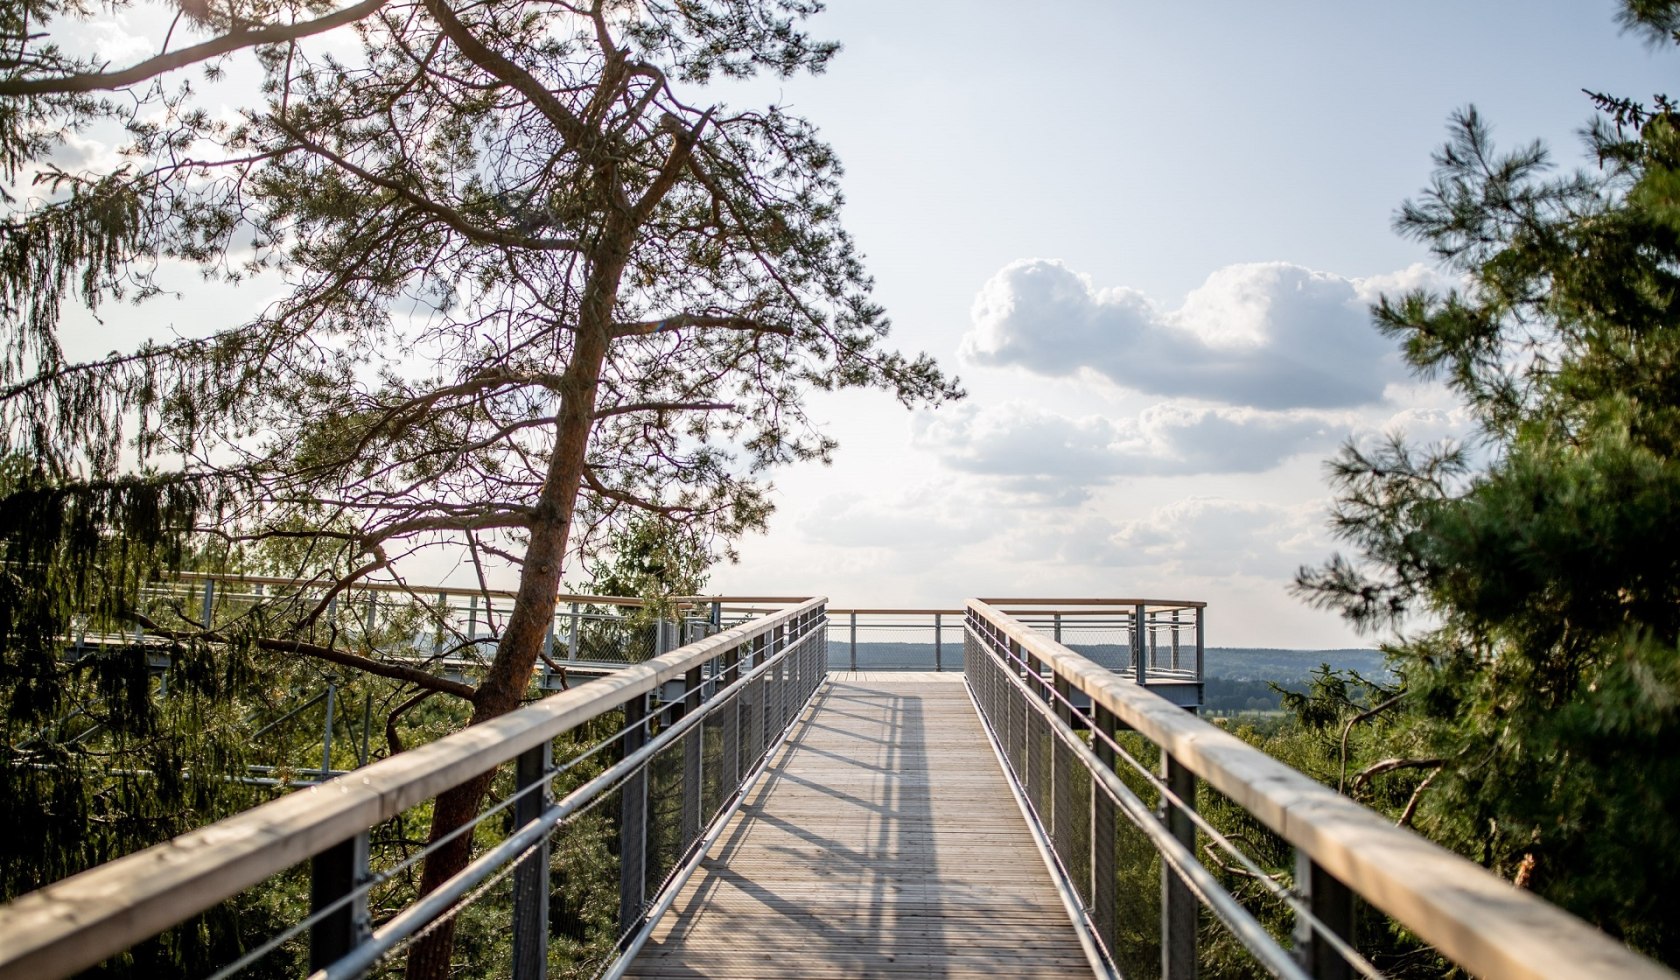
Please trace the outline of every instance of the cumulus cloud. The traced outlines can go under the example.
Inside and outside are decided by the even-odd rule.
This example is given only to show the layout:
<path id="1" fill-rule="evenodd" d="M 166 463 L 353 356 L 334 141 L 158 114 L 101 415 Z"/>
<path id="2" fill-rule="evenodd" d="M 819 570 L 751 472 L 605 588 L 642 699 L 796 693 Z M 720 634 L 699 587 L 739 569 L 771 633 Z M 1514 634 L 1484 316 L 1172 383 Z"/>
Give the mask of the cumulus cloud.
<path id="1" fill-rule="evenodd" d="M 1007 488 L 1055 503 L 1075 503 L 1087 497 L 1092 486 L 1121 476 L 1162 476 L 1213 473 L 1253 473 L 1267 471 L 1291 455 L 1330 446 L 1345 429 L 1314 413 L 1257 411 L 1253 409 L 1197 407 L 1169 403 L 1150 407 L 1134 418 L 1113 419 L 1097 415 L 1069 417 L 1021 401 L 917 415 L 913 430 L 914 443 L 958 471 L 1006 478 Z"/>
<path id="2" fill-rule="evenodd" d="M 1055 261 L 1035 259 L 1012 262 L 987 282 L 973 302 L 971 329 L 962 342 L 963 357 L 980 365 L 1017 366 L 1053 377 L 1090 372 L 1122 387 L 1164 396 L 1186 397 L 1267 409 L 1352 407 L 1380 402 L 1386 385 L 1406 377 L 1393 342 L 1382 337 L 1369 322 L 1368 306 L 1381 294 L 1429 283 L 1433 275 L 1422 266 L 1372 279 L 1350 279 L 1281 262 L 1238 264 L 1217 270 L 1176 309 L 1165 309 L 1134 288 L 1097 289 L 1088 278 Z"/>
<path id="3" fill-rule="evenodd" d="M 1303 563 L 1320 560 L 1330 551 L 1322 505 L 1316 502 L 1294 506 L 1210 497 L 1190 497 L 1159 507 L 1139 518 L 1117 522 L 1089 514 L 1057 531 L 1051 528 L 1037 529 L 1032 538 L 1017 543 L 1042 558 L 1048 552 L 1058 563 L 1099 568 L 1150 568 L 1165 574 L 1222 577 L 1240 575 L 1285 580 Z"/>

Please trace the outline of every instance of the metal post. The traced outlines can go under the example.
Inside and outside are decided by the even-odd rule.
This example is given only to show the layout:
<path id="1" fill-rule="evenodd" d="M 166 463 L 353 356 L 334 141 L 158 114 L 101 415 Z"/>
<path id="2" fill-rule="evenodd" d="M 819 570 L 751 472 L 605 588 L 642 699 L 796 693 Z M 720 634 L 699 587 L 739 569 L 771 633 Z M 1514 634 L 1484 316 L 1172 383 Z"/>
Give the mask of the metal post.
<path id="1" fill-rule="evenodd" d="M 365 631 L 370 647 L 377 627 L 377 592 L 369 590 L 368 605 L 365 627 Z"/>
<path id="2" fill-rule="evenodd" d="M 579 604 L 573 601 L 570 605 L 570 627 L 568 641 L 568 659 L 574 661 L 578 659 L 580 616 Z"/>
<path id="3" fill-rule="evenodd" d="M 368 865 L 369 843 L 368 833 L 364 831 L 314 856 L 311 860 L 310 898 L 312 914 L 332 909 L 310 927 L 310 970 L 321 970 L 346 955 L 370 936 L 371 928 L 366 892 L 354 892 L 369 879 Z"/>
<path id="4" fill-rule="evenodd" d="M 1146 684 L 1146 667 L 1144 659 L 1145 651 L 1143 634 L 1146 611 L 1144 605 L 1140 604 L 1134 607 L 1132 627 L 1132 653 L 1135 681 L 1141 685 Z"/>
<path id="5" fill-rule="evenodd" d="M 543 676 L 545 680 L 553 673 L 548 662 L 552 660 L 555 643 L 555 618 L 552 613 L 548 619 L 544 640 L 542 663 Z"/>
<path id="6" fill-rule="evenodd" d="M 467 637 L 469 641 L 477 639 L 478 595 L 470 595 L 469 616 L 469 620 L 467 633 Z"/>
<path id="7" fill-rule="evenodd" d="M 934 634 L 935 672 L 943 671 L 942 644 L 942 614 L 934 613 Z"/>
<path id="8" fill-rule="evenodd" d="M 550 863 L 550 838 L 546 835 L 525 856 L 514 872 L 514 903 L 512 927 L 513 953 L 512 980 L 543 980 L 547 975 L 547 954 L 549 927 Z M 524 752 L 517 758 L 515 792 L 520 794 L 514 804 L 513 818 L 516 829 L 538 820 L 551 803 L 545 777 L 552 768 L 551 742 L 545 741 L 538 746 Z"/>
<path id="9" fill-rule="evenodd" d="M 364 714 L 362 730 L 362 737 L 358 764 L 364 766 L 368 763 L 370 756 L 370 738 L 373 708 L 373 696 L 370 692 L 366 697 L 364 704 Z"/>
<path id="10" fill-rule="evenodd" d="M 705 728 L 703 724 L 683 736 L 683 770 L 681 796 L 680 846 L 679 853 L 686 853 L 688 848 L 700 835 L 702 819 L 703 803 L 702 739 Z M 686 690 L 680 713 L 686 714 L 698 711 L 701 706 L 702 669 L 698 666 L 685 673 Z"/>
<path id="11" fill-rule="evenodd" d="M 1053 615 L 1053 638 L 1057 643 L 1061 643 L 1063 639 L 1062 630 L 1062 614 L 1056 611 Z"/>
<path id="12" fill-rule="evenodd" d="M 1204 676 L 1204 651 L 1205 607 L 1201 607 L 1196 610 L 1195 627 L 1195 641 L 1196 645 L 1195 658 L 1195 677 L 1200 682 Z"/>
<path id="13" fill-rule="evenodd" d="M 335 705 L 335 682 L 329 678 L 325 707 L 325 716 L 323 732 L 323 752 L 320 779 L 324 781 L 331 769 L 332 730 L 334 721 Z"/>
<path id="14" fill-rule="evenodd" d="M 733 793 L 738 786 L 741 778 L 740 755 L 740 730 L 742 701 L 748 692 L 743 692 L 729 699 L 729 707 L 722 731 L 722 771 L 723 793 L 725 797 Z M 734 683 L 740 676 L 740 647 L 733 647 L 722 655 L 722 668 L 719 684 L 720 688 Z"/>
<path id="15" fill-rule="evenodd" d="M 1354 894 L 1349 888 L 1322 869 L 1303 852 L 1296 850 L 1296 891 L 1317 919 L 1328 929 L 1351 944 L 1354 936 Z M 1351 967 L 1306 919 L 1297 916 L 1295 928 L 1296 956 L 1308 973 L 1320 980 L 1351 980 L 1354 974 Z"/>
<path id="16" fill-rule="evenodd" d="M 1179 640 L 1180 618 L 1180 612 L 1177 608 L 1171 612 L 1171 666 L 1174 671 L 1180 670 L 1180 644 Z"/>
<path id="17" fill-rule="evenodd" d="M 1194 894 L 1164 860 L 1161 867 L 1162 883 L 1162 980 L 1193 980 L 1197 972 L 1197 921 L 1199 906 Z M 1162 756 L 1162 776 L 1167 788 L 1182 802 L 1184 808 L 1193 808 L 1195 804 L 1196 780 L 1192 772 L 1163 749 Z M 1184 810 L 1163 799 L 1161 803 L 1163 819 L 1170 833 L 1190 851 L 1195 853 L 1196 827 Z"/>
<path id="18" fill-rule="evenodd" d="M 449 610 L 447 593 L 440 591 L 438 595 L 438 623 L 434 640 L 433 655 L 438 656 L 443 653 Z"/>
<path id="19" fill-rule="evenodd" d="M 642 768 L 626 778 L 622 785 L 620 844 L 621 879 L 620 884 L 620 933 L 630 932 L 642 916 L 644 905 L 647 828 L 647 769 Z M 641 748 L 647 741 L 648 694 L 632 697 L 624 706 L 626 732 L 621 741 L 623 754 L 627 755 Z"/>
<path id="20" fill-rule="evenodd" d="M 214 609 L 215 584 L 213 579 L 207 579 L 204 584 L 204 590 L 201 621 L 203 628 L 208 630 L 214 626 L 212 620 Z"/>
<path id="21" fill-rule="evenodd" d="M 1112 953 L 1116 942 L 1116 910 L 1115 825 L 1116 809 L 1114 801 L 1094 783 L 1092 796 L 1091 831 L 1091 869 L 1092 921 L 1101 945 Z M 1115 737 L 1117 726 L 1115 717 L 1108 709 L 1093 703 L 1092 720 L 1095 730 L 1091 743 L 1093 750 L 1109 772 L 1114 771 L 1116 753 L 1108 741 Z"/>
<path id="22" fill-rule="evenodd" d="M 849 616 L 850 626 L 850 669 L 854 672 L 858 671 L 857 652 L 857 614 L 854 610 Z"/>

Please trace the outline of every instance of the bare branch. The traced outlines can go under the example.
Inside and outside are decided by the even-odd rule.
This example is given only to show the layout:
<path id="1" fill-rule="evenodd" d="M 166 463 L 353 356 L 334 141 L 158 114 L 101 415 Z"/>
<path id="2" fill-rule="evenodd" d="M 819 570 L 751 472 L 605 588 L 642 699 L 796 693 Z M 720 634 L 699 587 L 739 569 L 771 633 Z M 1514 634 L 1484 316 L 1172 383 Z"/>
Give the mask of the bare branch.
<path id="1" fill-rule="evenodd" d="M 1353 790 L 1360 788 L 1375 776 L 1394 771 L 1416 768 L 1424 768 L 1439 769 L 1445 765 L 1445 760 L 1434 758 L 1391 758 L 1373 764 L 1355 775 L 1352 786 Z"/>

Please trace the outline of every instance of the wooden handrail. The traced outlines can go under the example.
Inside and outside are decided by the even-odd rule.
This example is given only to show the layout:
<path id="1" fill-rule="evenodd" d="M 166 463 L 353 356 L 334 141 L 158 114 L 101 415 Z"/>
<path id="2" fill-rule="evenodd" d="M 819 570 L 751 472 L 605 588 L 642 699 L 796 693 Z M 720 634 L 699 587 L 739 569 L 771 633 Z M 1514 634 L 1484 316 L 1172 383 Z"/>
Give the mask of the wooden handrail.
<path id="1" fill-rule="evenodd" d="M 1385 818 L 1138 685 L 1132 684 L 981 600 L 970 600 L 968 607 L 1077 689 L 1251 814 L 1371 904 L 1405 925 L 1447 957 L 1477 976 L 1529 980 L 1674 979 L 1676 975 L 1585 922 L 1413 832 L 1393 826 Z"/>
<path id="2" fill-rule="evenodd" d="M 0 910 L 0 980 L 63 976 L 84 969 L 467 780 L 695 668 L 723 652 L 825 605 L 819 596 L 548 698 L 507 714 L 25 894 Z"/>

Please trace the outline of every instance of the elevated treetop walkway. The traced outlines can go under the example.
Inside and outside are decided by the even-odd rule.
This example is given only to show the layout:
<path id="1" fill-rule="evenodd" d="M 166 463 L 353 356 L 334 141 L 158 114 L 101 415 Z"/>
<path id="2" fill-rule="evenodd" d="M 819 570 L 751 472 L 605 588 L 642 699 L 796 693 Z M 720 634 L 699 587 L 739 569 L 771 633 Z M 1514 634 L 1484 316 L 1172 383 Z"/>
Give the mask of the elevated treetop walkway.
<path id="1" fill-rule="evenodd" d="M 214 972 L 234 977 L 251 968 L 342 978 L 381 972 L 437 922 L 471 916 L 508 940 L 506 960 L 488 975 L 856 975 L 1069 972 L 1190 977 L 1210 950 L 1246 958 L 1255 971 L 1288 977 L 1378 975 L 1360 953 L 1358 917 L 1390 916 L 1474 975 L 1490 977 L 1673 977 L 1592 928 L 1299 774 L 1161 696 L 1169 681 L 1198 681 L 1201 604 L 1119 601 L 1079 606 L 1111 615 L 1124 643 L 1091 643 L 1088 657 L 1062 641 L 1055 608 L 972 600 L 961 613 L 961 676 L 922 680 L 830 671 L 833 630 L 824 599 L 791 602 L 661 655 L 24 896 L 0 910 L 0 978 L 70 976 L 238 894 L 308 867 L 312 912 Z M 377 831 L 451 787 L 506 762 L 516 762 L 507 790 L 473 828 L 478 853 L 466 870 L 424 897 L 403 886 L 420 854 L 389 846 Z M 1239 840 L 1196 809 L 1211 794 L 1243 811 L 1297 857 L 1292 875 L 1258 864 Z M 616 883 L 617 915 L 596 915 L 581 933 L 563 906 L 586 876 Z M 1296 933 L 1285 941 L 1274 935 L 1280 909 Z M 1122 648 L 1125 664 L 1097 662 Z"/>

